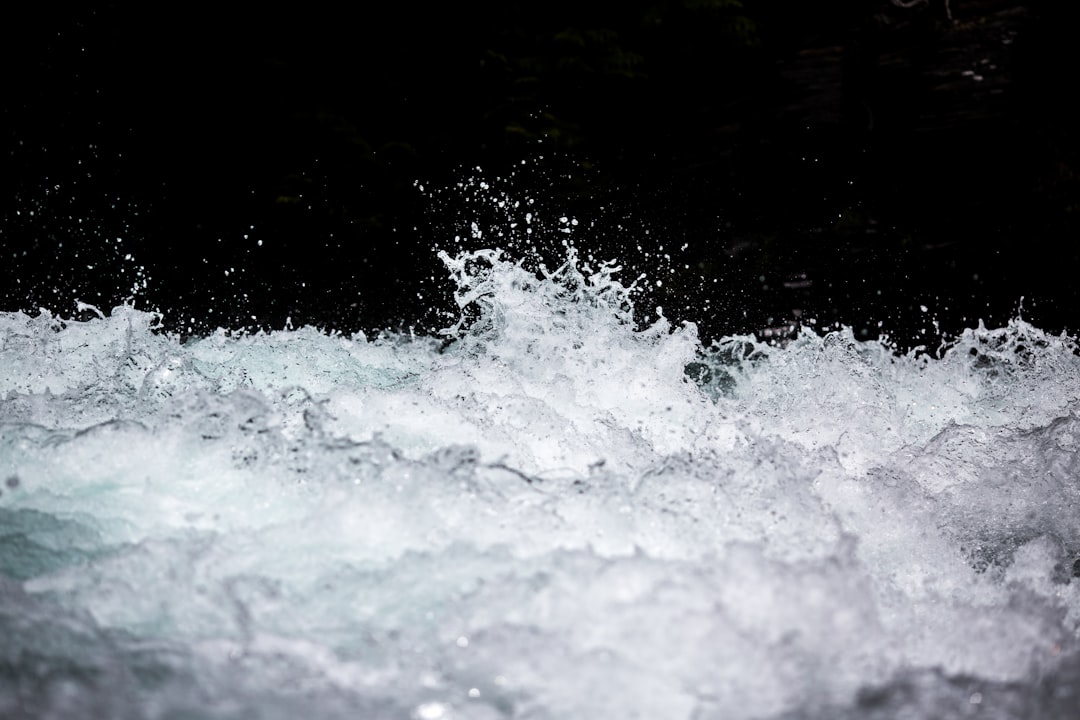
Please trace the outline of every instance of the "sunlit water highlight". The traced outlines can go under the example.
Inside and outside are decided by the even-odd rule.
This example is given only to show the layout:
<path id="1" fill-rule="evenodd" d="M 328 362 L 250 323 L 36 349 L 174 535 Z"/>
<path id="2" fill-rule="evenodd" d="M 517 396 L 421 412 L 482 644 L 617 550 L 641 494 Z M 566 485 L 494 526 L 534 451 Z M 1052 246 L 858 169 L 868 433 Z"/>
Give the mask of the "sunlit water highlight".
<path id="1" fill-rule="evenodd" d="M 969 329 L 940 357 L 897 355 L 877 342 L 857 343 L 848 331 L 803 335 L 782 349 L 737 336 L 702 349 L 693 326 L 634 328 L 629 294 L 609 266 L 588 267 L 571 253 L 566 266 L 538 277 L 494 251 L 445 258 L 467 319 L 443 341 L 409 336 L 341 337 L 308 328 L 253 336 L 214 335 L 185 342 L 154 330 L 158 317 L 124 306 L 88 323 L 6 313 L 0 320 L 0 718 L 665 718 L 1076 718 L 1080 712 L 1080 359 L 1071 338 L 1048 336 L 1018 319 L 1003 329 Z"/>

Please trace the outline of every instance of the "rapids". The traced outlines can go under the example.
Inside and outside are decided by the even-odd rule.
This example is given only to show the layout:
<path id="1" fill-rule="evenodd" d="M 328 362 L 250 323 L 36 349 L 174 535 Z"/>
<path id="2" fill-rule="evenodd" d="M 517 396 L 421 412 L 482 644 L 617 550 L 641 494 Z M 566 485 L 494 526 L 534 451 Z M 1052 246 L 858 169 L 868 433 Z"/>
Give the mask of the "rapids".
<path id="1" fill-rule="evenodd" d="M 743 335 L 703 346 L 692 324 L 634 324 L 632 295 L 614 265 L 585 262 L 571 250 L 560 268 L 535 272 L 494 249 L 443 256 L 463 316 L 439 338 L 394 334 L 344 336 L 308 328 L 253 334 L 221 332 L 184 341 L 159 329 L 160 316 L 123 305 L 87 321 L 0 313 L 0 716 L 7 718 L 295 718 L 436 719 L 1076 718 L 1080 705 L 1080 359 L 1073 338 L 1049 335 L 1018 319 L 1001 328 L 970 328 L 940 351 L 899 354 L 880 341 L 859 342 L 848 329 L 804 333 L 781 348 Z"/>

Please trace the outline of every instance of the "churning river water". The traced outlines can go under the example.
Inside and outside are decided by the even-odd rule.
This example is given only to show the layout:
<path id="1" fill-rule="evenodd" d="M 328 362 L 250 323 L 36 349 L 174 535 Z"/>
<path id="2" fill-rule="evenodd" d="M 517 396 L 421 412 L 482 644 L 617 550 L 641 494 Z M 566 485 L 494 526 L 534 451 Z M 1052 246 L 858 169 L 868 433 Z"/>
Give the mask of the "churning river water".
<path id="1" fill-rule="evenodd" d="M 571 252 L 562 268 L 537 275 L 495 250 L 444 257 L 467 319 L 441 337 L 333 335 L 310 328 L 181 339 L 155 329 L 159 316 L 124 306 L 89 321 L 0 313 L 0 718 L 343 718 L 373 720 L 860 718 L 1080 718 L 1080 359 L 1075 342 L 1016 320 L 1004 328 L 969 328 L 940 354 L 898 354 L 878 341 L 858 342 L 848 330 L 805 332 L 782 348 L 734 336 L 703 347 L 693 325 L 634 327 L 630 296 L 611 266 L 590 265 Z"/>

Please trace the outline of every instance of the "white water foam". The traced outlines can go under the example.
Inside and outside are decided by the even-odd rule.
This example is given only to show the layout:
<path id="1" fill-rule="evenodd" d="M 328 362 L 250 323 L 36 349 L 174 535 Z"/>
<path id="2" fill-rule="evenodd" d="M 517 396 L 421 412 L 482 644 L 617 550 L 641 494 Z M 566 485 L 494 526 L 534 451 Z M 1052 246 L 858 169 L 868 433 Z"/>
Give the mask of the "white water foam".
<path id="1" fill-rule="evenodd" d="M 537 274 L 491 250 L 445 257 L 465 319 L 441 339 L 326 335 L 311 329 L 180 341 L 155 329 L 158 317 L 124 306 L 89 322 L 0 313 L 0 716 L 20 718 L 671 718 L 1074 718 L 1080 703 L 1080 362 L 1073 339 L 1049 336 L 1018 319 L 1004 328 L 967 330 L 941 357 L 895 354 L 878 342 L 857 342 L 848 330 L 801 336 L 782 349 L 739 336 L 702 348 L 693 325 L 634 328 L 630 294 L 611 265 L 590 267 L 571 252 L 562 268 Z"/>

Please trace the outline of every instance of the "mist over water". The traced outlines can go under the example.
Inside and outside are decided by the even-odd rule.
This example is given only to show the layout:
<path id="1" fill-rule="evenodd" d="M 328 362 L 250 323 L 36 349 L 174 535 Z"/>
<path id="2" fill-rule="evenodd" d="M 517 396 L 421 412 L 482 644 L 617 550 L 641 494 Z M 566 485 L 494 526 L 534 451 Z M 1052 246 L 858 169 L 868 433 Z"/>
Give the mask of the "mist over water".
<path id="1" fill-rule="evenodd" d="M 693 718 L 1073 718 L 1080 703 L 1080 418 L 1080 359 L 1075 341 L 1015 320 L 1003 328 L 970 328 L 939 354 L 898 354 L 882 342 L 857 342 L 849 329 L 803 333 L 783 347 L 737 335 L 703 346 L 693 324 L 634 323 L 633 293 L 615 265 L 582 258 L 568 245 L 558 268 L 494 249 L 442 254 L 461 317 L 439 337 L 339 335 L 303 328 L 251 335 L 221 332 L 185 341 L 156 329 L 161 317 L 126 306 L 84 321 L 0 313 L 0 716 L 19 718 Z"/>

